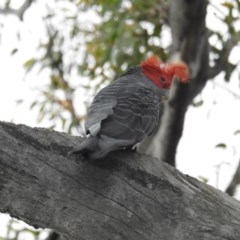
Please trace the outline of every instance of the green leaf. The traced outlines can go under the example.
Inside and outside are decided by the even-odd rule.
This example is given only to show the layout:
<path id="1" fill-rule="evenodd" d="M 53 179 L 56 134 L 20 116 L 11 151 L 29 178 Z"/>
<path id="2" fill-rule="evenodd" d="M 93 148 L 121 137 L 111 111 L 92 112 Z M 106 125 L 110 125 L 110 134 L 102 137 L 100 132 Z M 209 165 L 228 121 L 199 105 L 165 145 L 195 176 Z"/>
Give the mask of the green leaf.
<path id="1" fill-rule="evenodd" d="M 11 1 L 12 0 L 7 0 L 5 3 L 4 9 L 5 8 L 9 8 Z"/>
<path id="2" fill-rule="evenodd" d="M 191 104 L 195 107 L 199 107 L 203 105 L 204 101 L 203 100 L 199 100 L 201 101 L 194 102 Z"/>
<path id="3" fill-rule="evenodd" d="M 240 134 L 240 130 L 236 130 L 234 133 L 234 135 L 236 135 Z"/>
<path id="4" fill-rule="evenodd" d="M 198 179 L 204 183 L 206 183 L 210 180 L 208 179 L 207 178 L 202 176 L 198 176 Z"/>
<path id="5" fill-rule="evenodd" d="M 216 145 L 215 148 L 220 148 L 224 149 L 228 147 L 227 146 L 225 143 L 220 143 Z"/>
<path id="6" fill-rule="evenodd" d="M 30 59 L 26 61 L 23 66 L 24 66 L 24 69 L 25 67 L 27 71 L 30 71 L 32 69 L 36 62 L 36 59 Z"/>
<path id="7" fill-rule="evenodd" d="M 15 48 L 11 51 L 11 55 L 14 55 L 17 51 L 18 53 L 18 49 L 16 48 Z"/>
<path id="8" fill-rule="evenodd" d="M 229 9 L 233 9 L 234 7 L 234 5 L 230 2 L 225 2 L 220 5 L 224 6 Z"/>
<path id="9" fill-rule="evenodd" d="M 29 229 L 31 228 L 26 228 L 22 229 L 23 232 L 27 232 L 31 234 L 36 237 L 37 236 L 39 236 L 40 232 L 40 231 Z"/>
<path id="10" fill-rule="evenodd" d="M 66 119 L 65 118 L 61 118 L 62 124 L 61 122 L 62 128 L 63 129 L 65 129 L 66 121 Z"/>
<path id="11" fill-rule="evenodd" d="M 19 99 L 17 100 L 16 101 L 17 106 L 18 105 L 23 103 L 25 101 L 23 99 Z"/>
<path id="12" fill-rule="evenodd" d="M 56 89 L 60 88 L 61 83 L 61 79 L 60 76 L 56 74 L 52 74 L 50 77 L 51 81 L 51 87 L 52 89 Z"/>
<path id="13" fill-rule="evenodd" d="M 30 104 L 30 109 L 33 109 L 38 103 L 38 101 L 33 101 L 35 102 L 32 102 L 31 106 Z"/>

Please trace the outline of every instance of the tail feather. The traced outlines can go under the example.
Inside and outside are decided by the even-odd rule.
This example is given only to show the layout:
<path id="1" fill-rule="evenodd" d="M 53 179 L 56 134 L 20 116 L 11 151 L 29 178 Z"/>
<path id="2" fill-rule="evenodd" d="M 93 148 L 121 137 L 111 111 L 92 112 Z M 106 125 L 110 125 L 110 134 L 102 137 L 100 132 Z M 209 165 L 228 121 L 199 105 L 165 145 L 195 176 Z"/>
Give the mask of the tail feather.
<path id="1" fill-rule="evenodd" d="M 99 160 L 104 158 L 104 157 L 110 152 L 99 149 L 97 149 L 97 151 L 89 152 L 87 155 L 88 159 L 92 160 L 96 160 L 100 159 Z"/>
<path id="2" fill-rule="evenodd" d="M 88 157 L 90 159 L 101 159 L 105 157 L 108 153 L 118 150 L 128 147 L 131 147 L 136 144 L 135 141 L 131 140 L 124 140 L 112 138 L 104 135 L 101 135 L 99 139 L 98 138 L 98 143 L 96 148 L 93 151 L 89 152 Z"/>
<path id="3" fill-rule="evenodd" d="M 70 154 L 76 154 L 83 153 L 81 154 L 86 155 L 90 152 L 94 151 L 98 146 L 98 139 L 97 137 L 93 137 L 91 136 L 83 140 L 78 148 L 70 152 Z"/>
<path id="4" fill-rule="evenodd" d="M 125 140 L 117 139 L 106 136 L 102 135 L 104 136 L 90 136 L 83 141 L 77 149 L 73 150 L 70 154 L 77 154 L 81 153 L 84 156 L 91 160 L 95 160 L 104 158 L 108 153 L 114 151 L 122 149 L 131 146 L 135 145 L 137 143 L 133 140 Z"/>

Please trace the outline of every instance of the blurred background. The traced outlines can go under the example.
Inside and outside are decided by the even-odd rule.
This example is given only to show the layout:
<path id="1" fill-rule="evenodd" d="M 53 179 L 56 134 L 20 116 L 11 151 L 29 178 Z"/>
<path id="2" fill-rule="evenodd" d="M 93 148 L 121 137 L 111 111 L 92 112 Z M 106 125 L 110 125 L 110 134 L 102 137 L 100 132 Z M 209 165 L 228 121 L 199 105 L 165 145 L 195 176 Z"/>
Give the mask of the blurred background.
<path id="1" fill-rule="evenodd" d="M 27 126 L 48 128 L 76 135 L 82 135 L 83 131 L 81 127 L 85 118 L 87 109 L 97 91 L 108 84 L 115 78 L 120 75 L 130 66 L 137 65 L 150 54 L 157 54 L 164 62 L 170 57 L 172 40 L 168 17 L 169 1 L 165 0 L 154 1 L 104 0 L 95 1 L 88 0 L 0 0 L 0 120 L 29 125 Z M 204 88 L 187 108 L 184 124 L 182 137 L 177 147 L 176 166 L 179 170 L 215 187 L 239 199 L 240 193 L 238 186 L 240 182 L 240 78 L 240 4 L 239 0 L 219 1 L 213 1 L 208 2 L 206 24 L 209 31 L 209 67 L 215 71 L 208 80 Z M 23 222 L 13 219 L 9 215 L 0 213 L 0 240 L 46 239 L 49 230 L 36 230 Z"/>

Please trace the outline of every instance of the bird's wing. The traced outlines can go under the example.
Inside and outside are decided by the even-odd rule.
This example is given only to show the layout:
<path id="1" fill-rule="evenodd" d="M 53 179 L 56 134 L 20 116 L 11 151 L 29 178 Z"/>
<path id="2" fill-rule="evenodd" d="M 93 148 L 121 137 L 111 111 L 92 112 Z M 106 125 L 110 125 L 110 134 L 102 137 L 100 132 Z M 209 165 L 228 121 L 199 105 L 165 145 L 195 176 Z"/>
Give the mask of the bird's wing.
<path id="1" fill-rule="evenodd" d="M 101 126 L 100 134 L 106 136 L 116 139 L 120 139 L 128 141 L 129 145 L 134 144 L 141 141 L 145 136 L 152 134 L 152 133 L 158 124 L 159 120 L 159 112 L 161 105 L 159 97 L 155 90 L 151 88 L 141 85 L 128 86 L 127 91 L 122 91 L 121 95 L 118 96 L 116 105 L 113 109 L 113 113 L 103 120 Z"/>
<path id="2" fill-rule="evenodd" d="M 89 109 L 87 118 L 85 124 L 86 133 L 89 134 L 89 133 L 93 136 L 97 135 L 101 127 L 101 124 L 104 119 L 108 118 L 108 116 L 113 114 L 113 108 L 115 108 L 117 104 L 118 98 L 123 92 L 126 93 L 130 93 L 132 90 L 134 85 L 134 81 L 132 81 L 132 73 L 130 68 L 129 72 L 123 75 L 118 79 L 108 86 L 102 89 L 95 97 Z"/>
<path id="3" fill-rule="evenodd" d="M 105 88 L 100 91 L 95 97 L 89 109 L 88 116 L 85 123 L 86 133 L 89 134 L 89 132 L 92 136 L 96 136 L 101 128 L 101 124 L 102 120 L 106 119 L 109 115 L 113 114 L 113 108 L 116 106 L 117 102 L 117 97 L 115 92 L 116 90 L 113 84 Z"/>

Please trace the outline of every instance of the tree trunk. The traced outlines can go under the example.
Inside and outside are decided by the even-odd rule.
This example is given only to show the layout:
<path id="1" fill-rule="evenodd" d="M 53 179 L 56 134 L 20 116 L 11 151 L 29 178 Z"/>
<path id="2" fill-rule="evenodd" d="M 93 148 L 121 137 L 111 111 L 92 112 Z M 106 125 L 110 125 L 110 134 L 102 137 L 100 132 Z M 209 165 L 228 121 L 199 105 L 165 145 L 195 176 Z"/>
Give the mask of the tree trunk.
<path id="1" fill-rule="evenodd" d="M 169 10 L 169 23 L 172 34 L 172 46 L 171 53 L 172 61 L 184 61 L 188 65 L 190 72 L 190 83 L 185 85 L 178 82 L 174 82 L 172 87 L 169 101 L 165 105 L 160 126 L 156 134 L 141 144 L 141 150 L 154 156 L 168 163 L 173 166 L 175 166 L 175 160 L 178 143 L 182 135 L 185 115 L 188 106 L 196 95 L 199 94 L 205 85 L 208 79 L 209 58 L 208 43 L 208 33 L 205 24 L 207 1 L 205 0 L 200 1 L 198 0 L 171 0 Z"/>
<path id="2" fill-rule="evenodd" d="M 66 239 L 77 240 L 85 239 L 90 240 L 111 239 L 137 240 L 141 239 L 150 240 L 168 240 L 176 239 L 181 240 L 214 239 L 218 240 L 225 239 L 240 240 L 240 203 L 225 194 L 182 173 L 170 166 L 152 157 L 135 152 L 127 151 L 121 151 L 110 154 L 105 160 L 93 162 L 84 159 L 81 155 L 68 157 L 68 152 L 77 146 L 81 139 L 64 134 L 44 129 L 31 128 L 26 126 L 0 122 L 0 211 L 9 213 L 13 216 L 26 222 L 36 227 L 49 228 L 53 229 Z"/>

